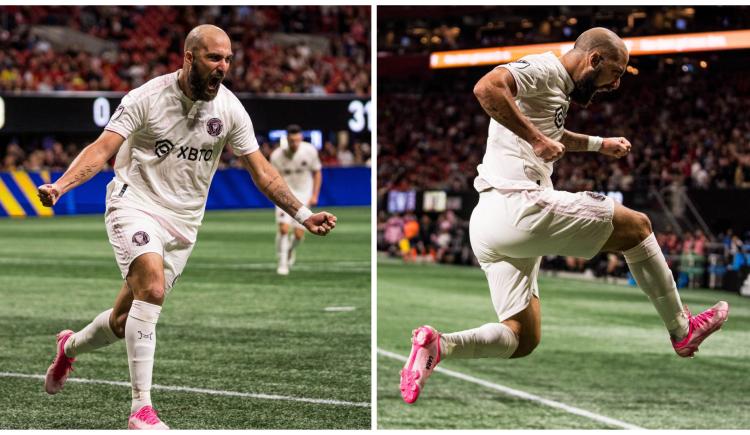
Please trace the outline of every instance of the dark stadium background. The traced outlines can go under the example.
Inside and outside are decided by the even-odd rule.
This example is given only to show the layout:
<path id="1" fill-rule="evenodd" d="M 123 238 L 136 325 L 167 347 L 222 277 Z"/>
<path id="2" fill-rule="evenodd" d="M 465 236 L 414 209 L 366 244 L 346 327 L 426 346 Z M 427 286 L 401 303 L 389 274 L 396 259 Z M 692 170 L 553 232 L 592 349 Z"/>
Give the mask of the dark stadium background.
<path id="1" fill-rule="evenodd" d="M 575 258 L 544 257 L 541 277 L 542 343 L 532 356 L 518 360 L 450 360 L 441 365 L 447 372 L 433 374 L 417 406 L 405 406 L 398 392 L 398 372 L 410 350 L 409 331 L 424 323 L 443 331 L 464 330 L 495 319 L 484 276 L 470 249 L 467 220 L 479 197 L 471 186 L 485 149 L 489 119 L 472 94 L 473 85 L 496 64 L 431 70 L 432 53 L 574 41 L 582 31 L 597 26 L 607 27 L 625 38 L 750 30 L 750 7 L 694 6 L 380 6 L 377 24 L 378 100 L 377 163 L 378 334 L 378 424 L 379 428 L 518 429 L 627 428 L 748 428 L 748 350 L 738 344 L 749 341 L 750 303 L 741 294 L 747 277 L 750 242 L 750 80 L 748 73 L 750 39 L 742 49 L 633 56 L 618 91 L 598 96 L 587 110 L 572 104 L 567 116 L 566 129 L 589 134 L 627 137 L 634 146 L 629 157 L 617 160 L 589 153 L 568 154 L 556 163 L 553 181 L 557 189 L 599 191 L 648 214 L 680 288 L 682 300 L 696 312 L 724 298 L 731 304 L 730 320 L 716 339 L 708 340 L 695 360 L 681 361 L 674 354 L 658 317 L 642 292 L 630 283 L 620 255 L 600 255 L 587 262 Z M 542 399 L 557 401 L 558 405 L 540 404 Z"/>
<path id="2" fill-rule="evenodd" d="M 420 8 L 416 7 L 379 7 L 378 58 L 378 170 L 379 250 L 399 251 L 392 246 L 396 232 L 385 242 L 383 228 L 404 225 L 396 220 L 389 225 L 388 202 L 404 192 L 415 195 L 412 210 L 400 219 L 423 221 L 406 229 L 418 254 L 433 252 L 437 261 L 467 264 L 474 262 L 468 247 L 467 219 L 477 199 L 471 185 L 484 152 L 488 119 L 471 93 L 474 83 L 493 66 L 484 66 L 430 70 L 429 55 L 433 51 L 571 41 L 583 30 L 600 25 L 614 30 L 622 37 L 665 35 L 746 29 L 750 24 L 750 10 L 740 7 L 520 7 L 465 6 Z M 573 105 L 565 123 L 567 129 L 604 136 L 625 136 L 634 144 L 631 155 L 621 160 L 585 153 L 569 154 L 555 164 L 554 180 L 556 188 L 571 191 L 593 190 L 611 194 L 626 205 L 649 213 L 661 244 L 671 258 L 680 285 L 726 287 L 737 292 L 744 277 L 750 245 L 750 213 L 736 207 L 750 200 L 750 116 L 745 109 L 750 101 L 750 80 L 745 72 L 750 53 L 747 49 L 633 56 L 619 90 L 598 96 L 587 110 Z M 589 270 L 597 275 L 625 276 L 624 263 L 601 255 L 587 265 L 572 259 L 551 259 L 545 265 L 555 269 Z M 448 192 L 449 213 L 424 212 L 423 193 L 427 191 Z"/>

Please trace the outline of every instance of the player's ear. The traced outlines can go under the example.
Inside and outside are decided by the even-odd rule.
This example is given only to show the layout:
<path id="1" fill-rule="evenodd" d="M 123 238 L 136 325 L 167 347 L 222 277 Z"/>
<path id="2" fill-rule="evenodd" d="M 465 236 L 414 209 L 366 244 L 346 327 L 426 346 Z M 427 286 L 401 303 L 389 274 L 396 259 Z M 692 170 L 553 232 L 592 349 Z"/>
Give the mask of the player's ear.
<path id="1" fill-rule="evenodd" d="M 192 51 L 185 51 L 184 55 L 184 59 L 186 63 L 192 64 L 193 60 L 193 55 Z"/>
<path id="2" fill-rule="evenodd" d="M 596 69 L 600 65 L 603 60 L 603 58 L 599 52 L 593 51 L 590 56 L 590 61 L 592 68 Z"/>

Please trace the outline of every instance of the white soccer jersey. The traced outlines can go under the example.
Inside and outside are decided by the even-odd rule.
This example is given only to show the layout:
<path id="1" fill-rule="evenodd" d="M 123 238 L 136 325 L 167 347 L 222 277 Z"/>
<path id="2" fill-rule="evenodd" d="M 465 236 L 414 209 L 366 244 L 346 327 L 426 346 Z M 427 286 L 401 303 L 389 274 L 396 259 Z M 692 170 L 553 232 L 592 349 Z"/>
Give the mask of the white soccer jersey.
<path id="1" fill-rule="evenodd" d="M 191 101 L 178 86 L 178 71 L 152 79 L 126 95 L 105 128 L 126 138 L 116 157 L 114 178 L 109 187 L 110 194 L 121 195 L 126 200 L 150 211 L 177 218 L 191 226 L 199 226 L 203 217 L 210 183 L 218 165 L 219 158 L 226 143 L 230 144 L 236 155 L 246 155 L 259 149 L 250 117 L 234 94 L 222 85 L 216 97 L 211 101 Z"/>
<path id="2" fill-rule="evenodd" d="M 312 144 L 302 141 L 294 154 L 289 156 L 287 152 L 278 147 L 271 154 L 270 161 L 283 177 L 294 195 L 304 203 L 312 196 L 313 190 L 313 172 L 317 171 L 321 169 L 321 164 L 317 150 Z"/>
<path id="3" fill-rule="evenodd" d="M 551 51 L 543 54 L 525 56 L 519 60 L 497 67 L 507 69 L 514 77 L 517 87 L 516 103 L 522 113 L 545 135 L 554 140 L 560 140 L 564 130 L 564 122 L 570 103 L 569 94 L 574 90 L 574 82 L 557 57 Z M 475 188 L 479 191 L 492 187 L 503 190 L 520 190 L 552 187 L 551 177 L 553 169 L 553 163 L 546 163 L 534 154 L 532 146 L 492 118 L 490 124 L 486 151 L 482 162 L 478 167 L 478 175 L 474 183 Z"/>

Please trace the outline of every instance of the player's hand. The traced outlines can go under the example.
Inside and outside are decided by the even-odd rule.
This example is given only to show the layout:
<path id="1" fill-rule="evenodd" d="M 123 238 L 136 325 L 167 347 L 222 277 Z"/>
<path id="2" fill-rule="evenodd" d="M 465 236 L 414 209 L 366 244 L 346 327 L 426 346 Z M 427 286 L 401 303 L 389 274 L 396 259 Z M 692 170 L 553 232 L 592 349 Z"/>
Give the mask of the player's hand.
<path id="1" fill-rule="evenodd" d="M 42 204 L 47 207 L 52 207 L 57 202 L 61 195 L 61 190 L 57 184 L 53 183 L 51 184 L 46 184 L 38 187 L 38 196 Z"/>
<path id="2" fill-rule="evenodd" d="M 604 138 L 599 152 L 603 154 L 619 158 L 626 156 L 631 150 L 631 146 L 630 142 L 626 139 L 622 137 L 612 137 L 610 138 Z"/>
<path id="3" fill-rule="evenodd" d="M 312 215 L 302 223 L 309 232 L 317 235 L 324 236 L 328 234 L 336 225 L 337 218 L 333 214 L 326 212 L 320 212 Z"/>
<path id="4" fill-rule="evenodd" d="M 308 207 L 315 207 L 318 203 L 318 198 L 315 197 L 311 197 L 307 204 Z"/>
<path id="5" fill-rule="evenodd" d="M 532 144 L 535 155 L 540 158 L 546 163 L 553 162 L 561 158 L 565 151 L 565 146 L 561 143 L 545 136 L 541 136 L 541 139 Z"/>

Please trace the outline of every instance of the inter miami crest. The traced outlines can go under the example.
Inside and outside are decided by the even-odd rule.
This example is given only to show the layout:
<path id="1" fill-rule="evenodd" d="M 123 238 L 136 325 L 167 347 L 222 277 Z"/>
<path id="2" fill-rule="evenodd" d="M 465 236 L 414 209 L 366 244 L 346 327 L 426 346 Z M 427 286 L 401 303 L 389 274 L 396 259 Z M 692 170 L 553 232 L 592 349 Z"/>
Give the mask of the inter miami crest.
<path id="1" fill-rule="evenodd" d="M 148 244 L 150 240 L 149 235 L 144 231 L 138 231 L 133 235 L 132 239 L 132 243 L 136 245 L 137 246 L 142 246 Z"/>
<path id="2" fill-rule="evenodd" d="M 223 129 L 223 122 L 218 118 L 212 118 L 207 121 L 207 130 L 208 134 L 215 137 L 220 135 Z"/>

